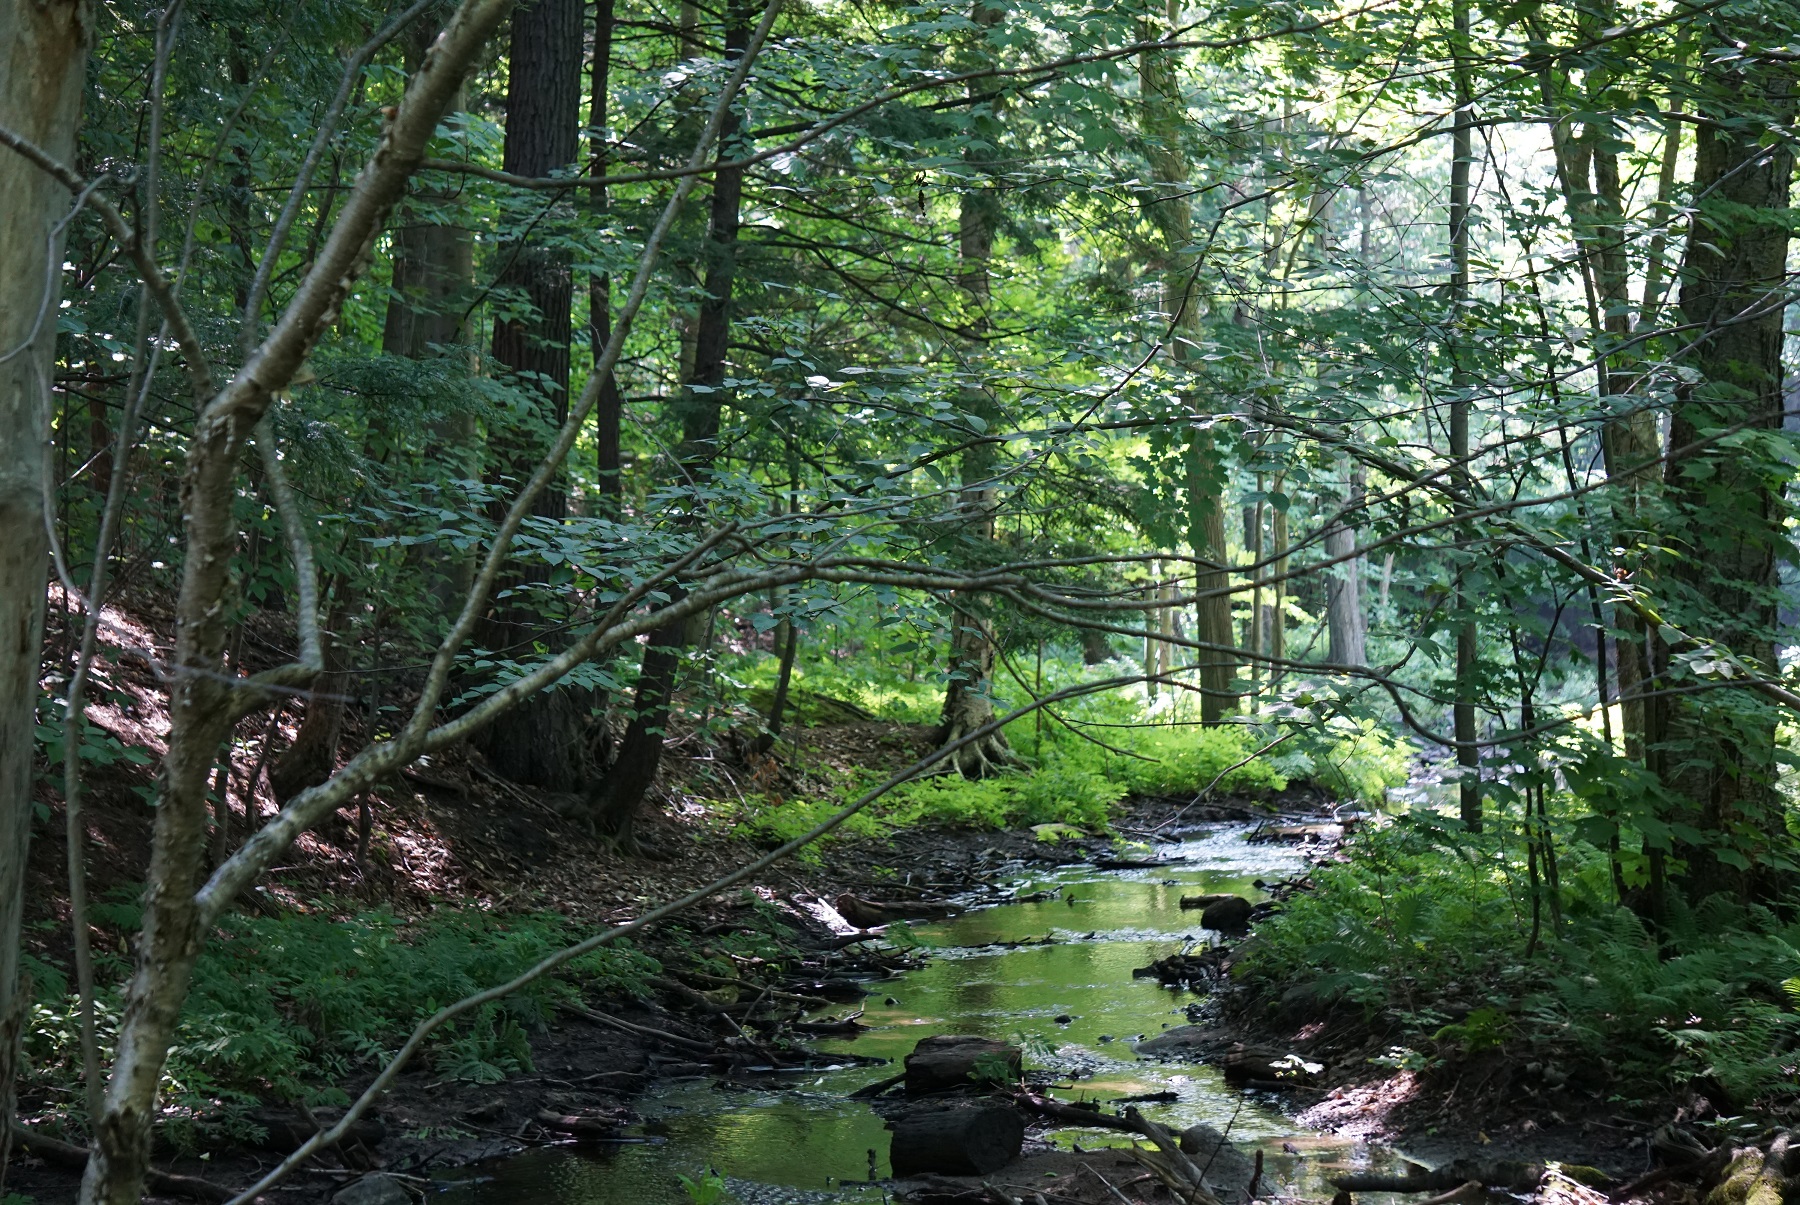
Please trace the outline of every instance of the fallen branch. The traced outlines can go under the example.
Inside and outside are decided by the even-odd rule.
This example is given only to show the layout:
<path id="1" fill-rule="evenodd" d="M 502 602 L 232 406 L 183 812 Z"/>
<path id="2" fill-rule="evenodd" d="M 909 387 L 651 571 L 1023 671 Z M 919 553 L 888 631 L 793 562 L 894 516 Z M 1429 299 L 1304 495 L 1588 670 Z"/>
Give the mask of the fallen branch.
<path id="1" fill-rule="evenodd" d="M 713 1045 L 660 1030 L 628 1022 L 575 1005 L 566 1003 L 561 1006 L 565 1011 L 593 1022 L 637 1035 L 651 1038 L 709 1057 L 715 1056 L 718 1049 Z"/>
<path id="2" fill-rule="evenodd" d="M 89 1158 L 88 1148 L 68 1143 L 33 1131 L 15 1123 L 14 1140 L 19 1146 L 47 1162 L 76 1171 L 85 1171 Z M 236 1196 L 235 1190 L 205 1179 L 149 1168 L 145 1181 L 153 1190 L 201 1201 L 222 1203 L 230 1201 Z"/>

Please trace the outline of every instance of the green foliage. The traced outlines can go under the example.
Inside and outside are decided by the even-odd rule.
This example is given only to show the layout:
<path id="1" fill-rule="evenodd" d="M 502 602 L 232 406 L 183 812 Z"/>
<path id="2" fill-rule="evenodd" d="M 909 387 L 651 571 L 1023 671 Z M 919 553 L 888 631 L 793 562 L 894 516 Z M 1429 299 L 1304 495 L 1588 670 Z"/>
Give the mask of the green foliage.
<path id="1" fill-rule="evenodd" d="M 246 1113 L 263 1097 L 337 1103 L 313 1093 L 385 1060 L 417 1022 L 447 1003 L 510 978 L 581 936 L 569 919 L 550 913 L 505 914 L 445 910 L 408 920 L 380 910 L 337 920 L 322 912 L 232 917 L 223 922 L 198 963 L 166 1074 L 164 1127 L 172 1141 L 192 1145 L 205 1129 L 238 1138 L 256 1137 Z M 585 992 L 645 994 L 645 977 L 660 969 L 654 960 L 627 948 L 601 948 L 567 965 L 559 976 L 545 978 L 438 1031 L 430 1051 L 439 1075 L 490 1083 L 531 1069 L 528 1029 L 540 1028 L 556 1004 Z M 24 1040 L 34 1083 L 47 1088 L 79 1082 L 78 1014 L 73 999 L 41 995 Z M 108 1058 L 116 1034 L 119 1000 L 109 992 L 97 1002 L 100 1036 Z M 114 917 L 134 910 L 115 904 Z"/>
<path id="2" fill-rule="evenodd" d="M 1318 868 L 1315 891 L 1294 897 L 1281 914 L 1258 926 L 1258 941 L 1246 951 L 1242 973 L 1259 992 L 1282 994 L 1300 985 L 1313 1000 L 1349 1005 L 1392 1023 L 1405 1035 L 1388 1065 L 1425 1068 L 1443 1058 L 1503 1048 L 1556 1084 L 1582 1071 L 1605 1078 L 1627 1096 L 1648 1096 L 1703 1077 L 1741 1105 L 1800 1092 L 1800 921 L 1715 898 L 1692 910 L 1672 900 L 1661 942 L 1634 914 L 1611 903 L 1609 877 L 1587 873 L 1601 853 L 1579 844 L 1563 850 L 1566 922 L 1560 935 L 1546 932 L 1529 956 L 1531 921 L 1518 848 L 1494 833 L 1477 838 L 1414 818 L 1360 836 L 1347 863 Z"/>
<path id="3" fill-rule="evenodd" d="M 1115 762 L 1126 785 L 1136 793 L 1148 795 L 1190 794 L 1210 786 L 1214 792 L 1226 794 L 1256 794 L 1284 789 L 1288 781 L 1270 759 L 1256 756 L 1264 741 L 1254 729 L 1236 726 L 1201 727 L 1197 725 L 1175 729 L 1149 728 L 1133 731 L 1122 744 L 1140 757 L 1119 759 Z"/>
<path id="4" fill-rule="evenodd" d="M 697 1178 L 690 1177 L 685 1174 L 677 1173 L 678 1180 L 692 1205 L 715 1205 L 722 1200 L 726 1187 L 725 1178 L 716 1171 L 710 1169 Z"/>

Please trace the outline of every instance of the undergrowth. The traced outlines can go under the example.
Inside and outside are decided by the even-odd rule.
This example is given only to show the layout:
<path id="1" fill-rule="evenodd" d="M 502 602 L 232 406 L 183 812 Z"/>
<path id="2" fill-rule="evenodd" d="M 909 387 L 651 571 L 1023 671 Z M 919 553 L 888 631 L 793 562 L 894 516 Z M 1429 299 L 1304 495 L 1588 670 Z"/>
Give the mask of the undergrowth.
<path id="1" fill-rule="evenodd" d="M 1379 802 L 1387 789 L 1405 780 L 1408 756 L 1404 746 L 1372 728 L 1285 731 L 1272 725 L 1158 726 L 1123 723 L 1105 729 L 1105 744 L 1019 721 L 1007 730 L 1024 767 L 976 781 L 942 774 L 903 784 L 837 830 L 839 835 L 880 836 L 908 827 L 945 827 L 993 830 L 1043 824 L 1069 825 L 1097 835 L 1109 831 L 1114 807 L 1129 796 L 1191 796 L 1210 789 L 1214 794 L 1260 797 L 1285 789 L 1291 779 L 1309 777 L 1344 797 Z M 880 780 L 872 771 L 845 785 L 835 797 L 808 799 L 755 798 L 739 815 L 738 829 L 775 841 L 786 841 L 805 833 Z M 1095 700 L 1095 713 L 1111 701 Z"/>
<path id="2" fill-rule="evenodd" d="M 336 1083 L 382 1064 L 418 1022 L 447 1003 L 512 977 L 581 936 L 570 919 L 552 913 L 502 914 L 446 909 L 408 920 L 380 910 L 337 920 L 321 911 L 269 917 L 236 915 L 222 921 L 198 963 L 162 1088 L 161 1133 L 178 1147 L 193 1148 L 209 1137 L 256 1141 L 262 1134 L 251 1113 L 265 1102 L 299 1101 L 313 1107 L 348 1103 Z M 645 977 L 660 970 L 654 959 L 626 947 L 611 947 L 592 952 L 511 995 L 440 1029 L 429 1048 L 433 1070 L 441 1077 L 491 1083 L 532 1069 L 528 1031 L 542 1026 L 557 1005 L 586 993 L 648 993 Z M 82 1127 L 77 1010 L 59 971 L 35 959 L 31 967 L 41 992 L 24 1039 L 30 1079 L 21 1084 L 21 1097 L 36 1100 Z M 116 993 L 97 1000 L 103 1060 L 110 1063 L 120 1005 Z M 135 906 L 119 904 L 97 908 L 99 919 L 135 929 Z M 114 955 L 101 980 L 121 983 L 129 969 Z"/>
<path id="3" fill-rule="evenodd" d="M 1800 1087 L 1800 922 L 1771 910 L 1711 899 L 1691 910 L 1672 900 L 1660 941 L 1635 914 L 1614 904 L 1603 851 L 1576 841 L 1562 850 L 1562 924 L 1558 930 L 1545 910 L 1536 947 L 1523 853 L 1504 832 L 1472 837 L 1427 817 L 1409 817 L 1353 842 L 1347 862 L 1315 870 L 1316 890 L 1294 897 L 1280 914 L 1262 923 L 1236 968 L 1257 1007 L 1279 1000 L 1302 1009 L 1347 1007 L 1400 1036 L 1382 1063 L 1424 1070 L 1486 1052 L 1501 1051 L 1526 1084 L 1602 1086 L 1612 1100 L 1631 1104 L 1692 1083 L 1739 1107 L 1792 1097 Z"/>

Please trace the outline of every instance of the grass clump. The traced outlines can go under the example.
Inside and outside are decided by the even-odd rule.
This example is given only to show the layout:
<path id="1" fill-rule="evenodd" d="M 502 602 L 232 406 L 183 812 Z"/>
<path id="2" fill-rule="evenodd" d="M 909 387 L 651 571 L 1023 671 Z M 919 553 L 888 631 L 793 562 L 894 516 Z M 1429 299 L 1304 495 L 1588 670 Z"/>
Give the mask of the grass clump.
<path id="1" fill-rule="evenodd" d="M 208 1135 L 251 1141 L 261 1136 L 249 1113 L 265 1101 L 302 1101 L 314 1106 L 346 1103 L 333 1084 L 382 1064 L 420 1020 L 455 1000 L 510 978 L 581 937 L 571 919 L 553 913 L 495 914 L 474 910 L 443 910 L 408 920 L 379 909 L 337 919 L 323 912 L 231 917 L 222 922 L 200 958 L 164 1079 L 162 1131 L 177 1146 L 195 1147 Z M 627 947 L 594 950 L 545 978 L 438 1031 L 430 1052 L 439 1076 L 491 1083 L 532 1069 L 528 1031 L 542 1026 L 559 1001 L 577 999 L 583 991 L 645 994 L 658 963 Z M 24 1039 L 32 1079 L 21 1090 L 79 1108 L 80 1063 L 76 1007 L 59 975 L 39 963 L 41 996 Z M 120 1001 L 110 992 L 98 1001 L 105 1058 L 110 1060 Z M 135 925 L 135 907 L 115 906 L 101 910 Z M 123 980 L 123 962 L 109 968 L 108 979 Z"/>

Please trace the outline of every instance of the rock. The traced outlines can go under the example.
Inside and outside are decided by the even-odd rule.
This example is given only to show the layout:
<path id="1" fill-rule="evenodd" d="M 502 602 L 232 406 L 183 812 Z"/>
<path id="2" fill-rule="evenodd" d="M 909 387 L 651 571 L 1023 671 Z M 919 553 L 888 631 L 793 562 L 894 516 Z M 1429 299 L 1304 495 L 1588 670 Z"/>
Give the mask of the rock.
<path id="1" fill-rule="evenodd" d="M 352 1182 L 332 1196 L 331 1205 L 412 1205 L 412 1199 L 400 1180 L 386 1173 L 373 1173 Z"/>
<path id="2" fill-rule="evenodd" d="M 1229 894 L 1219 894 L 1215 893 L 1181 897 L 1180 907 L 1185 910 L 1204 909 L 1220 902 L 1239 897 Z"/>
<path id="3" fill-rule="evenodd" d="M 1179 1141 L 1180 1149 L 1200 1168 L 1217 1196 L 1224 1200 L 1235 1199 L 1247 1189 L 1255 1173 L 1254 1163 L 1251 1157 L 1234 1145 L 1215 1127 L 1201 1123 L 1182 1131 Z"/>
<path id="4" fill-rule="evenodd" d="M 1134 1048 L 1139 1054 L 1160 1057 L 1168 1057 L 1186 1054 L 1202 1054 L 1218 1048 L 1227 1039 L 1224 1031 L 1208 1026 L 1191 1024 L 1174 1027 L 1144 1041 L 1135 1044 Z"/>
<path id="5" fill-rule="evenodd" d="M 921 1040 L 904 1061 L 906 1095 L 915 1096 L 951 1090 L 977 1088 L 984 1078 L 991 1079 L 997 1074 L 1015 1082 L 1022 1073 L 1022 1052 L 1018 1047 L 997 1040 L 965 1035 L 938 1035 Z"/>
<path id="6" fill-rule="evenodd" d="M 1024 1116 L 1015 1108 L 1000 1106 L 916 1111 L 902 1117 L 894 1125 L 889 1158 L 895 1177 L 931 1173 L 951 1175 L 984 1175 L 1006 1166 L 1019 1156 L 1026 1128 Z"/>
<path id="7" fill-rule="evenodd" d="M 1249 901 L 1237 896 L 1228 896 L 1211 904 L 1204 909 L 1201 920 L 1202 928 L 1227 933 L 1242 933 L 1248 928 L 1253 907 Z"/>

